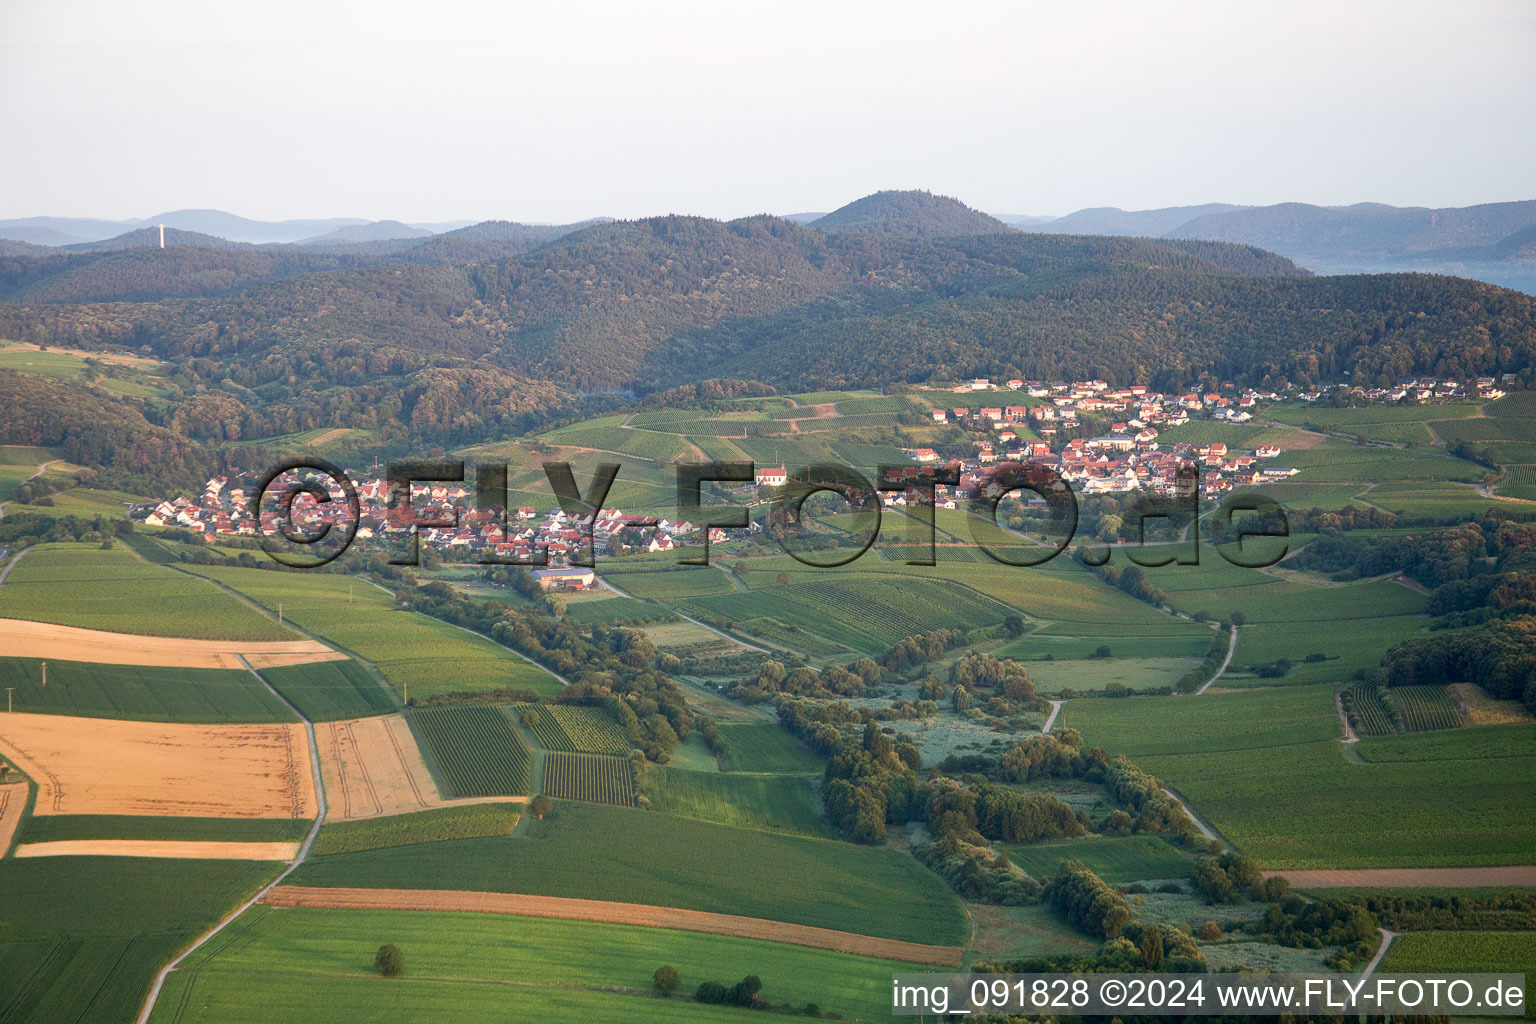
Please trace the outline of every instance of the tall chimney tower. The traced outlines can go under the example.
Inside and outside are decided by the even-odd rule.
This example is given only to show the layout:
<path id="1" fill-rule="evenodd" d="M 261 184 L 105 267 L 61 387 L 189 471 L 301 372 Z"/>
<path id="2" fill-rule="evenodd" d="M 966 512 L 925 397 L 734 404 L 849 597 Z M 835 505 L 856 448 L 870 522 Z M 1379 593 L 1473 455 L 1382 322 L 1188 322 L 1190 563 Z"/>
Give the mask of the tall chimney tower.
<path id="1" fill-rule="evenodd" d="M 159 247 L 164 250 L 165 247 L 165 227 L 163 223 L 159 225 Z"/>

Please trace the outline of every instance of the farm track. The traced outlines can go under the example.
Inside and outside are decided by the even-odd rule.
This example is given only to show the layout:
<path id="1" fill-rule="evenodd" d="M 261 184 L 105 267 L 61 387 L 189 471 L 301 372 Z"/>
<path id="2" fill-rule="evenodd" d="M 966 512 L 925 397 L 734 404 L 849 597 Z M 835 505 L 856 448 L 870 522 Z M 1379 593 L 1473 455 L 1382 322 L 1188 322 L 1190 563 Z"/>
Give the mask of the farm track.
<path id="1" fill-rule="evenodd" d="M 61 459 L 53 459 L 40 464 L 32 475 L 21 482 L 26 483 L 43 475 L 49 467 L 57 463 L 65 461 Z M 0 519 L 4 518 L 6 506 L 10 503 L 9 502 L 0 502 Z M 3 584 L 4 575 L 0 573 L 0 584 Z"/>
<path id="2" fill-rule="evenodd" d="M 684 613 L 672 604 L 666 606 L 681 618 L 723 638 L 731 642 L 761 653 L 770 654 L 774 652 L 723 632 Z M 621 597 L 637 600 L 642 600 L 616 586 L 604 578 L 598 577 L 602 586 L 613 591 Z M 786 647 L 781 650 L 791 650 Z"/>
<path id="3" fill-rule="evenodd" d="M 1165 788 L 1162 792 L 1179 805 L 1193 822 L 1202 835 L 1208 840 L 1222 843 L 1228 846 L 1222 838 L 1193 812 L 1180 796 L 1170 789 Z"/>
<path id="4" fill-rule="evenodd" d="M 1378 930 L 1383 938 L 1376 953 L 1360 974 L 1362 978 L 1369 977 L 1384 958 L 1393 940 L 1397 937 L 1398 933 L 1379 927 Z"/>
<path id="5" fill-rule="evenodd" d="M 1239 626 L 1232 624 L 1230 632 L 1229 650 L 1222 664 L 1217 671 L 1194 695 L 1198 696 L 1203 694 L 1225 673 L 1233 658 L 1238 640 Z"/>
<path id="6" fill-rule="evenodd" d="M 1052 706 L 1052 710 L 1050 715 L 1040 729 L 1042 733 L 1049 733 L 1059 714 L 1066 701 L 1064 700 L 1050 700 L 1049 702 Z"/>
<path id="7" fill-rule="evenodd" d="M 148 1024 L 167 977 L 190 955 L 215 937 L 297 868 L 308 856 L 325 821 L 327 810 L 319 747 L 313 723 L 246 662 L 245 667 L 280 701 L 288 707 L 303 724 L 309 746 L 312 778 L 316 801 L 316 814 L 310 830 L 290 863 L 276 878 L 223 918 L 210 929 L 190 944 L 159 972 L 137 1018 L 137 1024 Z"/>
<path id="8" fill-rule="evenodd" d="M 1389 868 L 1276 870 L 1263 872 L 1265 877 L 1285 877 L 1295 889 L 1351 887 L 1394 888 L 1432 887 L 1437 888 L 1460 888 L 1494 886 L 1536 886 L 1536 865 L 1524 866 L 1437 868 Z"/>
<path id="9" fill-rule="evenodd" d="M 892 960 L 959 967 L 963 948 L 914 943 L 822 928 L 733 915 L 616 902 L 516 894 L 452 890 L 426 890 L 276 886 L 262 894 L 262 902 L 277 907 L 312 907 L 338 909 L 386 909 L 469 912 L 609 923 L 689 931 L 766 940 Z"/>
<path id="10" fill-rule="evenodd" d="M 4 585 L 5 581 L 14 565 L 32 548 L 24 547 L 13 556 L 9 560 L 0 571 L 0 586 Z M 3 507 L 0 507 L 0 514 L 3 514 Z"/>

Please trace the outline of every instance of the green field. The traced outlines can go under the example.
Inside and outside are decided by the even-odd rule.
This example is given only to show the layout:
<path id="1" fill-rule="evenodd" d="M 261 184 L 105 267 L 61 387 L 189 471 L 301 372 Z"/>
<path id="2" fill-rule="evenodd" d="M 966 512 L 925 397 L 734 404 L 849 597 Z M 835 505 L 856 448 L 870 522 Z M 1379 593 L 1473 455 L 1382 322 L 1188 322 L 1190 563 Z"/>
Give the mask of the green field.
<path id="1" fill-rule="evenodd" d="M 301 665 L 261 669 L 261 675 L 308 719 L 315 722 L 332 721 L 395 712 L 397 706 L 390 692 L 361 665 L 353 660 L 309 663 Z"/>
<path id="2" fill-rule="evenodd" d="M 530 754 L 501 709 L 485 705 L 458 705 L 408 710 L 406 718 L 428 765 L 445 794 L 453 798 L 523 795 L 529 791 Z"/>
<path id="3" fill-rule="evenodd" d="M 0 1018 L 8 1022 L 125 1021 L 134 1019 L 157 971 L 176 952 L 276 874 L 279 866 L 257 862 L 101 857 L 54 857 L 5 861 L 0 880 Z"/>
<path id="4" fill-rule="evenodd" d="M 60 543 L 40 545 L 30 550 L 14 565 L 0 594 L 0 617 L 20 618 L 94 629 L 146 635 L 239 641 L 292 641 L 300 637 L 207 583 L 172 569 L 149 564 L 121 545 L 107 551 L 94 544 Z"/>
<path id="5" fill-rule="evenodd" d="M 305 1007 L 305 1020 L 428 1022 L 443 1020 L 446 1007 L 454 1020 L 468 1023 L 545 1020 L 620 1021 L 637 1023 L 748 1020 L 751 1013 L 674 999 L 663 1001 L 646 997 L 654 970 L 664 962 L 678 968 L 685 993 L 706 979 L 732 982 L 750 973 L 763 978 L 762 998 L 799 1007 L 814 1002 L 827 1013 L 868 1020 L 888 1015 L 890 974 L 922 967 L 778 943 L 664 929 L 465 913 L 257 908 L 231 927 L 229 940 L 197 953 L 169 984 L 153 1019 L 158 1024 L 197 1022 L 269 1024 L 294 1007 Z M 372 971 L 372 950 L 385 940 L 398 944 L 406 956 L 406 977 L 393 982 L 356 976 Z M 314 1016 L 324 1006 L 346 1007 L 344 1017 Z"/>
<path id="6" fill-rule="evenodd" d="M 627 807 L 636 805 L 636 795 L 633 766 L 627 758 L 604 755 L 569 753 L 548 753 L 543 758 L 542 790 L 552 798 L 608 804 Z"/>
<path id="7" fill-rule="evenodd" d="M 705 823 L 642 810 L 593 804 L 559 803 L 547 819 L 530 821 L 527 835 L 504 839 L 460 840 L 315 858 L 301 866 L 290 879 L 300 885 L 458 889 L 515 892 L 670 906 L 778 920 L 927 943 L 958 945 L 966 939 L 966 925 L 958 903 L 944 883 L 908 855 L 896 851 Z"/>
<path id="8" fill-rule="evenodd" d="M 52 660 L 47 662 L 48 685 L 43 687 L 41 659 L 0 658 L 0 688 L 15 688 L 14 707 L 18 711 L 91 717 L 192 723 L 267 722 L 292 722 L 293 713 L 248 671 L 236 670 L 128 666 Z"/>
<path id="9" fill-rule="evenodd" d="M 1526 975 L 1526 1019 L 1536 1018 L 1536 1009 L 1530 1001 L 1536 993 L 1536 932 L 1461 931 L 1405 932 L 1395 939 L 1380 967 L 1381 973 L 1436 974 L 1451 972 L 1484 973 L 1522 973 Z"/>
<path id="10" fill-rule="evenodd" d="M 672 768 L 652 767 L 647 770 L 646 792 L 654 811 L 715 823 L 828 837 L 833 834 L 822 818 L 820 805 L 811 780 L 789 776 L 755 776 L 709 773 Z"/>
<path id="11" fill-rule="evenodd" d="M 420 812 L 349 821 L 329 822 L 322 827 L 312 851 L 316 855 L 338 854 L 455 839 L 495 837 L 510 834 L 518 820 L 521 808 L 493 803 L 443 808 Z"/>
<path id="12" fill-rule="evenodd" d="M 1115 884 L 1153 879 L 1186 878 L 1193 864 L 1193 859 L 1157 837 L 1143 835 L 1107 837 L 1026 845 L 1004 845 L 999 847 L 1018 866 L 1035 877 L 1054 877 L 1061 862 L 1071 860 L 1081 861 L 1106 881 Z"/>
<path id="13" fill-rule="evenodd" d="M 1361 741 L 1362 763 L 1346 759 L 1337 738 L 1341 734 L 1329 686 L 1254 689 L 1192 697 L 1070 701 L 1063 710 L 1063 723 L 1082 730 L 1086 745 L 1103 745 L 1112 753 L 1125 753 L 1174 788 L 1229 841 L 1270 868 L 1436 867 L 1527 863 L 1536 835 L 1536 822 L 1528 813 L 1536 775 L 1536 756 L 1525 737 L 1536 733 L 1530 726 L 1489 727 Z"/>
<path id="14" fill-rule="evenodd" d="M 1174 686 L 1180 678 L 1201 665 L 1201 658 L 1179 658 L 1112 657 L 1100 660 L 1066 660 L 1030 663 L 1028 670 L 1039 691 L 1053 694 L 1069 688 L 1081 691 L 1098 691 L 1115 684 L 1135 689 L 1142 689 Z M 1136 650 L 1135 642 L 1121 645 L 1121 649 L 1129 653 Z"/>
<path id="15" fill-rule="evenodd" d="M 556 678 L 491 642 L 438 620 L 398 608 L 392 595 L 362 581 L 343 576 L 198 565 L 194 570 L 246 595 L 274 612 L 281 605 L 285 618 L 372 663 L 402 695 L 407 685 L 417 698 L 463 690 L 478 691 L 510 687 L 551 694 L 561 689 Z"/>
<path id="16" fill-rule="evenodd" d="M 85 839 L 170 840 L 220 842 L 296 842 L 305 838 L 312 826 L 308 819 L 264 819 L 169 817 L 138 815 L 35 815 L 27 818 L 21 831 L 20 843 L 37 843 Z"/>
<path id="17" fill-rule="evenodd" d="M 776 723 L 722 723 L 718 726 L 724 743 L 724 750 L 719 759 L 722 771 L 746 773 L 814 774 L 822 772 L 822 764 L 813 754 Z"/>

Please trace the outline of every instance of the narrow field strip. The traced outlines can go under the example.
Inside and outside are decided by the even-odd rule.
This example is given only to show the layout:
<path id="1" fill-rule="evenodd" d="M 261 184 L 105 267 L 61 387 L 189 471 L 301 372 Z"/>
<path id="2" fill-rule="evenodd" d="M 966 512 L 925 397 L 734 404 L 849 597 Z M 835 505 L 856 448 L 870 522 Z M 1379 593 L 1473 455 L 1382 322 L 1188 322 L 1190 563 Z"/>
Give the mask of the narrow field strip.
<path id="1" fill-rule="evenodd" d="M 275 886 L 261 900 L 271 906 L 358 909 L 445 910 L 634 925 L 760 939 L 893 960 L 959 967 L 964 949 L 879 938 L 836 930 L 733 915 L 607 901 L 456 890 L 425 890 Z"/>
<path id="2" fill-rule="evenodd" d="M 22 782 L 0 786 L 0 857 L 4 856 L 23 818 L 28 792 L 27 784 Z"/>
<path id="3" fill-rule="evenodd" d="M 1262 872 L 1265 877 L 1283 876 L 1294 888 L 1375 887 L 1398 888 L 1426 887 L 1441 888 L 1461 888 L 1491 886 L 1536 886 L 1536 866 L 1392 869 L 1287 870 Z"/>
<path id="4" fill-rule="evenodd" d="M 184 639 L 126 634 L 26 620 L 0 618 L 0 646 L 6 656 L 141 666 L 232 669 L 243 669 L 238 656 L 245 655 L 255 667 L 262 668 L 347 659 L 346 655 L 314 640 L 240 642 Z"/>
<path id="5" fill-rule="evenodd" d="M 68 840 L 18 845 L 15 857 L 22 858 L 80 855 L 188 859 L 253 860 L 291 861 L 296 857 L 301 844 L 297 842 L 243 842 L 102 839 L 98 840 Z"/>

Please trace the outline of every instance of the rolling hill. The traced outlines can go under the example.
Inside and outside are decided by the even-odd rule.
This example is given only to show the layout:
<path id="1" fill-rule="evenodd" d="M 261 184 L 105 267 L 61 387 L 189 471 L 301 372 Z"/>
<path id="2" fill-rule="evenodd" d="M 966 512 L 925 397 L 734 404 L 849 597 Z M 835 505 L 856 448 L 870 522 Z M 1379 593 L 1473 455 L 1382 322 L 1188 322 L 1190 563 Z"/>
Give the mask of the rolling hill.
<path id="1" fill-rule="evenodd" d="M 852 231 L 890 235 L 912 235 L 938 237 L 1005 233 L 1012 230 L 1008 225 L 988 215 L 972 209 L 955 199 L 922 191 L 881 191 L 855 201 L 810 222 L 811 226 L 830 231 Z"/>

